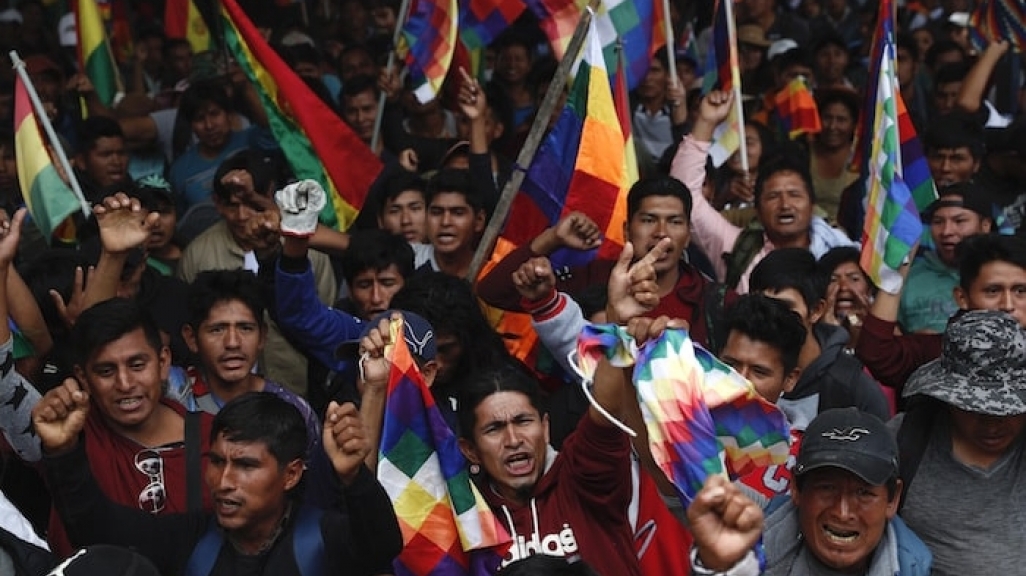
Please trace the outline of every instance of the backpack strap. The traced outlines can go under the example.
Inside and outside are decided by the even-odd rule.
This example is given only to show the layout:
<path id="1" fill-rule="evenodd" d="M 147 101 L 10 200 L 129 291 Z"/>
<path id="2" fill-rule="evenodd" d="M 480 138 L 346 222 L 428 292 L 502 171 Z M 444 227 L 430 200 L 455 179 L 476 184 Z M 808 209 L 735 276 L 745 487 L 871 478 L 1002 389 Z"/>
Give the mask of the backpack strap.
<path id="1" fill-rule="evenodd" d="M 191 512 L 200 511 L 203 505 L 201 479 L 202 475 L 201 460 L 201 412 L 187 411 L 184 418 L 185 451 L 186 461 L 186 482 L 187 510 Z"/>
<path id="2" fill-rule="evenodd" d="M 763 227 L 756 220 L 743 229 L 730 252 L 722 255 L 726 265 L 725 285 L 735 289 L 745 271 L 765 244 Z"/>
<path id="3" fill-rule="evenodd" d="M 323 515 L 323 510 L 309 506 L 300 506 L 293 533 L 293 552 L 301 576 L 323 576 L 325 572 L 325 546 L 321 529 L 321 519 Z"/>
<path id="4" fill-rule="evenodd" d="M 207 530 L 194 547 L 184 570 L 183 576 L 209 576 L 215 564 L 223 543 L 223 538 L 216 522 L 216 517 L 211 517 Z"/>
<path id="5" fill-rule="evenodd" d="M 0 547 L 9 555 L 15 566 L 15 576 L 45 574 L 59 564 L 57 556 L 45 549 L 23 540 L 17 535 L 0 527 Z"/>

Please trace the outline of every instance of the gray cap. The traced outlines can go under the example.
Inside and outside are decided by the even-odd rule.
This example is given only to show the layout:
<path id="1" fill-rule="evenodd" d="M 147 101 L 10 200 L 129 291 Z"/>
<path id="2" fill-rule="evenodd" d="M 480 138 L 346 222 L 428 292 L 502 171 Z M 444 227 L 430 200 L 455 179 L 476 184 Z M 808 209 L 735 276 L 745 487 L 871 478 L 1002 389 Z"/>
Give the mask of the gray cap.
<path id="1" fill-rule="evenodd" d="M 950 320 L 945 332 L 941 357 L 922 366 L 911 375 L 904 388 L 903 396 L 926 395 L 966 411 L 997 416 L 1008 416 L 1026 413 L 1026 334 L 1015 318 L 1005 312 L 978 310 L 964 313 Z"/>

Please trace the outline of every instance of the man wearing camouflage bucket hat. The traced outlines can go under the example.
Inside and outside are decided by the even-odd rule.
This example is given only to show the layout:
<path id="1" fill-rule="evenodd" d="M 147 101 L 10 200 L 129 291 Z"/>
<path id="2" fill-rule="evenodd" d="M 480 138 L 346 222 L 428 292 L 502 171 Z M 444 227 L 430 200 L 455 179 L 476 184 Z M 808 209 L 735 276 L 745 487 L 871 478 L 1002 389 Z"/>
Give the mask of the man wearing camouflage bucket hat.
<path id="1" fill-rule="evenodd" d="M 1026 561 L 1022 527 L 1026 521 L 1026 462 L 1023 437 L 1026 426 L 1026 333 L 1015 318 L 1005 312 L 980 310 L 957 315 L 949 323 L 943 338 L 942 357 L 920 367 L 907 381 L 904 392 L 910 406 L 900 423 L 898 438 L 905 491 L 901 514 L 905 521 L 928 546 L 934 555 L 933 574 L 994 576 L 1020 573 Z"/>

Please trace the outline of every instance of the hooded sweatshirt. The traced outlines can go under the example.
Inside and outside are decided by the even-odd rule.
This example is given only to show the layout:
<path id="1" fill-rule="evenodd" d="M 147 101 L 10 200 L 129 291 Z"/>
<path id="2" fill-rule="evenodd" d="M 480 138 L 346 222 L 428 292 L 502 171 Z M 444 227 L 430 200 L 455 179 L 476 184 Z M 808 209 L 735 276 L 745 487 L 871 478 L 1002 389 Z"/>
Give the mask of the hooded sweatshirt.
<path id="1" fill-rule="evenodd" d="M 539 553 L 583 560 L 606 574 L 620 576 L 641 576 L 626 510 L 631 497 L 631 463 L 629 438 L 617 428 L 602 426 L 593 422 L 590 416 L 584 416 L 574 433 L 565 440 L 561 453 L 549 448 L 545 471 L 535 486 L 529 501 L 523 505 L 503 498 L 493 486 L 483 485 L 482 493 L 513 539 L 513 544 L 503 561 L 503 566 L 513 561 Z"/>
<path id="2" fill-rule="evenodd" d="M 843 351 L 849 337 L 846 330 L 838 326 L 818 322 L 813 328 L 813 334 L 822 349 L 820 355 L 803 369 L 794 389 L 781 397 L 776 404 L 787 417 L 793 429 L 804 431 L 810 421 L 823 410 L 853 406 L 887 421 L 890 417 L 889 405 L 877 382 L 864 371 L 861 362 Z"/>

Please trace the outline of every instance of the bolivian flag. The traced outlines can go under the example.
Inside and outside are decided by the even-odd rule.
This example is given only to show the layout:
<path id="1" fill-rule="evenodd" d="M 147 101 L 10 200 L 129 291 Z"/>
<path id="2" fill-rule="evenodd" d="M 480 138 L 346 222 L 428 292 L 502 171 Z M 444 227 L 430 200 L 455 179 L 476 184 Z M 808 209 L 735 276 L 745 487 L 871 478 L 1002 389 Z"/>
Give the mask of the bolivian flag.
<path id="1" fill-rule="evenodd" d="M 62 179 L 51 161 L 49 153 L 46 147 L 26 88 L 20 77 L 16 79 L 14 108 L 15 148 L 19 181 L 25 203 L 34 221 L 49 244 L 55 228 L 69 216 L 80 208 L 80 204 L 73 192 Z"/>
<path id="2" fill-rule="evenodd" d="M 165 7 L 165 31 L 168 38 L 182 38 L 188 41 L 194 53 L 200 53 L 213 49 L 210 31 L 203 16 L 194 0 L 167 0 Z"/>
<path id="3" fill-rule="evenodd" d="M 101 102 L 111 108 L 125 91 L 109 44 L 100 10 L 95 0 L 76 0 L 75 5 L 76 29 L 78 37 L 78 57 L 80 69 L 89 77 Z"/>
<path id="4" fill-rule="evenodd" d="M 363 204 L 370 186 L 382 169 L 381 161 L 335 112 L 310 89 L 262 37 L 235 0 L 221 0 L 221 13 L 227 47 L 258 92 L 274 136 L 279 143 L 297 178 L 317 180 L 328 193 L 328 202 L 321 213 L 320 222 L 343 231 L 352 223 Z"/>

